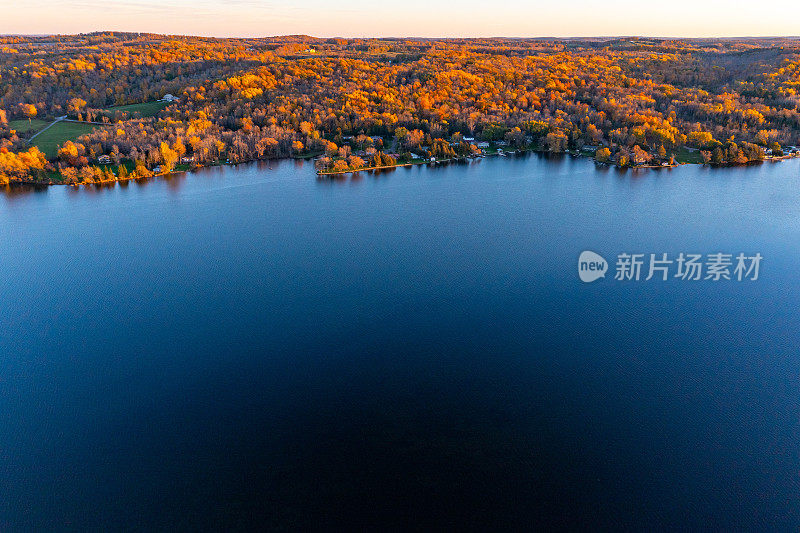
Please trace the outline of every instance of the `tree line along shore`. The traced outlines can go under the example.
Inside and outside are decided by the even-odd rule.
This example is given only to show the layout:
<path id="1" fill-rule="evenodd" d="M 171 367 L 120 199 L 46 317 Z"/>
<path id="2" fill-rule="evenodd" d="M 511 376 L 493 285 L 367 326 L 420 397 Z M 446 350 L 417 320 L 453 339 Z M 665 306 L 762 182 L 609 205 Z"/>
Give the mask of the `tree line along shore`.
<path id="1" fill-rule="evenodd" d="M 725 165 L 795 156 L 800 140 L 800 44 L 797 39 L 540 39 L 320 39 L 304 36 L 251 39 L 220 39 L 109 32 L 77 35 L 37 37 L 0 36 L 0 183 L 92 183 L 149 176 L 217 164 L 292 157 L 314 157 L 320 175 L 527 151 L 581 154 L 621 167 L 650 167 L 689 163 Z"/>

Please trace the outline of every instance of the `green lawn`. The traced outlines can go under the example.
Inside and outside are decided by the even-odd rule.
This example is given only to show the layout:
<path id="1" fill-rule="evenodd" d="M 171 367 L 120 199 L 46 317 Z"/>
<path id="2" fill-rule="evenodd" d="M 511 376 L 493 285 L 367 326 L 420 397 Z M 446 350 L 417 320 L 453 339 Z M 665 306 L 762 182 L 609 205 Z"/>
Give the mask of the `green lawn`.
<path id="1" fill-rule="evenodd" d="M 157 113 L 170 104 L 168 102 L 154 101 L 150 102 L 111 107 L 106 109 L 107 112 L 126 112 L 130 118 L 133 118 L 137 112 L 142 117 L 151 117 L 157 115 Z"/>
<path id="2" fill-rule="evenodd" d="M 89 124 L 70 122 L 59 122 L 48 129 L 34 139 L 32 143 L 45 153 L 48 158 L 54 158 L 57 154 L 58 146 L 69 140 L 74 140 L 100 126 Z"/>
<path id="3" fill-rule="evenodd" d="M 17 120 L 13 120 L 9 121 L 9 129 L 16 130 L 21 137 L 27 137 L 33 134 L 47 126 L 50 122 L 38 119 L 34 119 L 30 122 L 26 119 L 21 119 Z"/>
<path id="4" fill-rule="evenodd" d="M 702 156 L 699 151 L 688 150 L 687 148 L 683 147 L 678 147 L 675 152 L 675 158 L 678 163 L 703 163 Z"/>

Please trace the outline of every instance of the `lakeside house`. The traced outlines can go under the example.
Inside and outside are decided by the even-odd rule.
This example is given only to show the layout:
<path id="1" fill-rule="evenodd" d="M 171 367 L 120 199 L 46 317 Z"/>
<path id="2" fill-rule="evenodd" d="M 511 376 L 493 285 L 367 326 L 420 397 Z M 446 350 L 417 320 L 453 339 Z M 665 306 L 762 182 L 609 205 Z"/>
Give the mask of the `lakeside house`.
<path id="1" fill-rule="evenodd" d="M 98 157 L 98 163 L 101 164 L 111 164 L 112 160 L 110 156 L 105 154 Z"/>
<path id="2" fill-rule="evenodd" d="M 193 163 L 194 159 L 193 157 L 187 157 L 185 156 L 181 158 L 181 163 L 184 164 L 189 164 Z"/>
<path id="3" fill-rule="evenodd" d="M 476 146 L 481 149 L 485 149 L 489 148 L 490 144 L 491 143 L 484 141 L 480 141 L 482 142 L 478 142 Z"/>
<path id="4" fill-rule="evenodd" d="M 169 93 L 165 95 L 164 96 L 160 101 L 172 103 L 173 102 L 178 102 L 181 100 L 180 99 Z"/>

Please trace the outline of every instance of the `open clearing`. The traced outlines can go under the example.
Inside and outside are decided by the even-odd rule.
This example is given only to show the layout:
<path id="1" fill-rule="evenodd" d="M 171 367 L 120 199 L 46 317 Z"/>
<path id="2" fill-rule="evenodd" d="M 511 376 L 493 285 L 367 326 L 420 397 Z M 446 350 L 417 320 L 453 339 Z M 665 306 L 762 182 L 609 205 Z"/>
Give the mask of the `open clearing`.
<path id="1" fill-rule="evenodd" d="M 45 153 L 48 158 L 54 158 L 57 154 L 58 147 L 68 140 L 74 140 L 81 136 L 94 130 L 95 128 L 102 127 L 94 124 L 88 124 L 82 123 L 61 121 L 55 124 L 34 139 L 33 144 Z"/>
<path id="2" fill-rule="evenodd" d="M 51 123 L 47 121 L 38 119 L 34 119 L 29 122 L 27 119 L 21 119 L 17 120 L 9 120 L 9 128 L 17 131 L 17 134 L 22 137 L 28 137 L 43 129 L 45 127 Z"/>
<path id="3" fill-rule="evenodd" d="M 170 104 L 168 102 L 158 101 L 151 101 L 142 103 L 111 107 L 105 110 L 109 112 L 123 112 L 127 113 L 129 118 L 135 118 L 136 116 L 147 117 L 155 116 L 160 111 Z"/>

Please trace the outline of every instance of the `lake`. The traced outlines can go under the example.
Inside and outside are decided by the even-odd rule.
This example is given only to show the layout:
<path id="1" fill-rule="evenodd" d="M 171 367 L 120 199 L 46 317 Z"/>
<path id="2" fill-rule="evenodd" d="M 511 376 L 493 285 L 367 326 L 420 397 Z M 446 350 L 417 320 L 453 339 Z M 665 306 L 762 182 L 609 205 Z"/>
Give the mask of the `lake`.
<path id="1" fill-rule="evenodd" d="M 530 155 L 318 179 L 310 162 L 288 161 L 213 168 L 163 179 L 98 187 L 6 190 L 0 201 L 0 530 L 234 529 L 525 529 L 550 526 L 643 529 L 786 530 L 800 527 L 800 160 L 732 168 L 687 167 L 621 172 L 580 158 Z M 760 253 L 763 257 L 758 280 L 614 280 L 618 253 Z M 578 279 L 578 255 L 589 249 L 608 259 L 610 273 L 592 284 Z"/>

